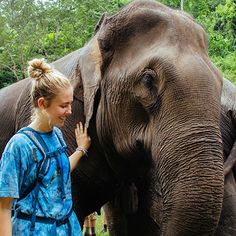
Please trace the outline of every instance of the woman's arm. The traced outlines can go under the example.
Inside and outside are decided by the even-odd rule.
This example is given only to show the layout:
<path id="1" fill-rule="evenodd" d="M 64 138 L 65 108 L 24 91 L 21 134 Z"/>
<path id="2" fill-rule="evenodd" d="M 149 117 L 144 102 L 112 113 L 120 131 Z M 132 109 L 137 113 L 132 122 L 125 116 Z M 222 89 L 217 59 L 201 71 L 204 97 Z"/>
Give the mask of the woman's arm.
<path id="1" fill-rule="evenodd" d="M 8 236 L 12 236 L 12 231 L 11 216 L 11 212 L 13 200 L 13 198 L 10 198 L 0 197 L 0 220 L 1 224 L 0 231 L 0 235 Z"/>
<path id="2" fill-rule="evenodd" d="M 70 170 L 71 172 L 75 169 L 78 164 L 78 163 L 82 156 L 86 154 L 87 150 L 90 146 L 91 142 L 91 140 L 87 133 L 87 128 L 82 126 L 84 125 L 80 122 L 79 121 L 79 125 L 78 123 L 77 126 L 75 130 L 76 139 L 78 147 L 74 153 L 69 157 L 70 165 Z"/>

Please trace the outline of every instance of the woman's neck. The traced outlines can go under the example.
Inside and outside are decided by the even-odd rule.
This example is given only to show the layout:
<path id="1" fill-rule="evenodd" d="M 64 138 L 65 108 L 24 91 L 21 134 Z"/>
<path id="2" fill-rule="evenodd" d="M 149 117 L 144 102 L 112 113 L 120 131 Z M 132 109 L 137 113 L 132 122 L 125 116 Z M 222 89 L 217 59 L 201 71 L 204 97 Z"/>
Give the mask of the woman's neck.
<path id="1" fill-rule="evenodd" d="M 42 132 L 48 132 L 52 131 L 53 127 L 49 124 L 48 120 L 44 121 L 36 118 L 37 119 L 35 119 L 29 124 L 29 128 L 30 127 L 37 131 Z"/>

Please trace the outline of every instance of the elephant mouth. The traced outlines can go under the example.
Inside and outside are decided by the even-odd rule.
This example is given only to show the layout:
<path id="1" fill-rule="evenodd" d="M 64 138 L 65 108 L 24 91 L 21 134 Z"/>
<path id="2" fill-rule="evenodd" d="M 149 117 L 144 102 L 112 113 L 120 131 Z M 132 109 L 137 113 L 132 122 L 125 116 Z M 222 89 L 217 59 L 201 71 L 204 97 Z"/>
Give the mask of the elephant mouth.
<path id="1" fill-rule="evenodd" d="M 142 140 L 137 139 L 128 147 L 121 147 L 117 150 L 117 156 L 115 155 L 106 155 L 109 156 L 113 156 L 113 159 L 109 161 L 113 170 L 117 173 L 121 172 L 123 177 L 132 178 L 143 175 L 147 172 L 151 165 L 151 153 L 146 149 L 144 144 Z M 121 168 L 119 171 L 119 167 Z"/>

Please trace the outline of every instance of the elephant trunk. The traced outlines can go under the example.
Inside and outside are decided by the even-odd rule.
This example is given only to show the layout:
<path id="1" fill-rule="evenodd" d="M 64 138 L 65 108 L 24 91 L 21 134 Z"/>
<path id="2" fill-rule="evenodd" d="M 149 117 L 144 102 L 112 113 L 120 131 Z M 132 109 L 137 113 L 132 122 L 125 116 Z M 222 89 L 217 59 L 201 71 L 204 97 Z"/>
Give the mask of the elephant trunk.
<path id="1" fill-rule="evenodd" d="M 178 126 L 178 130 L 168 129 L 172 133 L 167 134 L 163 134 L 162 138 L 159 137 L 159 145 L 153 145 L 153 149 L 159 158 L 157 162 L 158 178 L 161 186 L 163 197 L 163 216 L 162 223 L 163 235 L 167 235 L 171 236 L 176 235 L 182 236 L 187 235 L 213 235 L 217 226 L 221 211 L 223 195 L 223 171 L 222 148 L 220 132 L 217 125 L 213 126 L 208 124 L 203 125 L 198 122 L 195 125 L 191 124 L 191 128 L 184 128 Z M 174 139 L 172 132 L 175 132 Z M 158 146 L 162 148 L 157 150 Z M 185 127 L 189 127 L 185 123 Z M 161 135 L 161 132 L 156 136 Z"/>

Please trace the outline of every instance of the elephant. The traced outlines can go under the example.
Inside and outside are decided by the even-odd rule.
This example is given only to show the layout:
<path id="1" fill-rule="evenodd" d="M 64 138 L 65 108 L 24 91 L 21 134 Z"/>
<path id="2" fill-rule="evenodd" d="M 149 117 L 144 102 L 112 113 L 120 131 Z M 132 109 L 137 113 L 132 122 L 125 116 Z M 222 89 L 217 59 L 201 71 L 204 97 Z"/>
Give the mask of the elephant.
<path id="1" fill-rule="evenodd" d="M 221 101 L 221 119 L 220 124 L 222 136 L 223 143 L 224 169 L 224 195 L 222 211 L 220 219 L 219 226 L 216 232 L 216 235 L 236 235 L 236 182 L 235 183 L 236 175 L 236 165 L 235 167 L 236 159 L 236 98 L 236 87 L 229 81 L 224 78 L 223 88 L 222 92 Z"/>
<path id="2" fill-rule="evenodd" d="M 150 0 L 138 0 L 130 3 L 111 17 L 105 13 L 94 29 L 94 34 L 85 46 L 52 63 L 52 65 L 70 79 L 74 89 L 73 113 L 66 121 L 63 131 L 70 155 L 76 147 L 74 132 L 75 124 L 80 120 L 85 123 L 92 138 L 92 144 L 87 157 L 82 158 L 77 169 L 72 174 L 72 183 L 74 207 L 81 224 L 86 215 L 99 210 L 103 204 L 109 201 L 111 222 L 110 227 L 110 235 L 142 235 L 149 236 L 158 235 L 173 236 L 196 235 L 236 235 L 235 184 L 234 150 L 235 132 L 235 123 L 234 86 L 226 80 L 208 56 L 206 32 L 191 16 L 184 12 L 172 9 L 160 3 Z M 12 135 L 22 127 L 29 124 L 32 111 L 30 99 L 31 79 L 27 78 L 0 90 L 1 103 L 0 136 L 1 152 Z"/>

